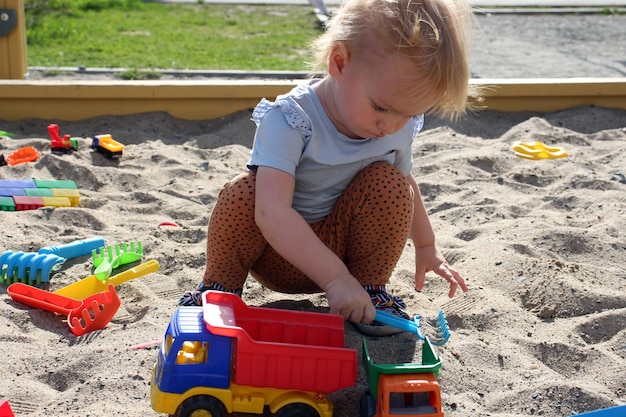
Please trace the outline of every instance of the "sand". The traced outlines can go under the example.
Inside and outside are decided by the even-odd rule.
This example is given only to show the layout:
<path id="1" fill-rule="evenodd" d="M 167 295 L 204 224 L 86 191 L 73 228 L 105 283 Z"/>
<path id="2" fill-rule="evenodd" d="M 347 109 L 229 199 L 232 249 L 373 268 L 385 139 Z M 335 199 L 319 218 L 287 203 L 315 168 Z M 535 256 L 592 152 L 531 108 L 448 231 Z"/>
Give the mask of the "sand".
<path id="1" fill-rule="evenodd" d="M 626 111 L 584 107 L 549 114 L 482 112 L 453 124 L 431 118 L 414 145 L 415 171 L 441 247 L 450 262 L 466 275 L 471 291 L 450 300 L 443 280 L 431 274 L 421 294 L 412 289 L 413 251 L 409 242 L 388 288 L 405 299 L 411 312 L 429 318 L 444 308 L 452 331 L 451 341 L 438 350 L 444 361 L 440 377 L 445 413 L 449 416 L 564 416 L 626 403 L 626 294 L 624 220 L 625 213 Z M 38 162 L 0 168 L 2 179 L 50 178 L 74 180 L 81 194 L 80 207 L 2 212 L 1 250 L 36 251 L 40 248 L 101 235 L 107 244 L 142 241 L 145 260 L 156 259 L 160 270 L 116 287 L 123 304 L 106 328 L 76 338 L 62 318 L 13 301 L 0 285 L 1 399 L 8 399 L 16 416 L 150 416 L 150 379 L 157 348 L 135 349 L 131 346 L 160 339 L 181 293 L 197 284 L 203 272 L 207 222 L 221 184 L 245 168 L 254 127 L 247 110 L 218 120 L 190 122 L 157 113 L 60 123 L 61 133 L 81 137 L 79 152 L 61 156 L 50 154 L 45 120 L 29 120 L 2 124 L 2 129 L 17 134 L 16 138 L 1 138 L 2 154 L 26 145 L 43 151 Z M 250 305 L 328 311 L 324 295 L 290 296 L 268 291 L 249 278 L 243 298 Z M 420 347 L 412 333 L 370 340 L 371 349 L 381 362 L 419 361 Z M 565 159 L 534 161 L 518 158 L 509 147 L 517 140 L 561 146 L 570 154 Z M 53 291 L 90 275 L 93 261 L 87 256 L 68 260 L 43 288 Z M 365 390 L 365 375 L 360 368 L 357 386 L 332 394 L 336 417 L 357 416 L 359 395 Z M 90 150 L 90 135 L 109 133 L 127 147 L 117 162 Z M 360 350 L 361 336 L 346 322 L 346 346 Z M 176 222 L 178 227 L 158 225 L 164 221 Z"/>
<path id="2" fill-rule="evenodd" d="M 413 251 L 409 241 L 388 288 L 404 299 L 410 312 L 430 319 L 442 308 L 447 314 L 452 333 L 449 343 L 437 350 L 444 360 L 440 376 L 444 412 L 450 417 L 491 416 L 498 417 L 527 416 L 562 417 L 626 403 L 626 241 L 623 228 L 626 215 L 626 111 L 589 106 L 547 114 L 481 112 L 451 124 L 430 117 L 414 144 L 415 170 L 440 245 L 449 261 L 466 276 L 471 292 L 449 299 L 444 281 L 430 273 L 422 293 L 413 290 Z M 0 178 L 17 179 L 38 178 L 75 180 L 81 195 L 80 207 L 1 212 L 0 251 L 28 251 L 101 235 L 107 244 L 142 241 L 145 260 L 158 260 L 160 270 L 116 287 L 123 304 L 106 328 L 76 338 L 61 317 L 14 302 L 0 284 L 0 400 L 8 400 L 17 417 L 158 416 L 150 407 L 150 377 L 157 354 L 156 347 L 137 349 L 137 345 L 160 340 L 181 293 L 197 284 L 203 273 L 207 221 L 221 185 L 245 168 L 254 129 L 248 110 L 216 120 L 184 121 L 159 113 L 101 117 L 77 122 L 30 120 L 0 123 L 0 130 L 16 133 L 16 138 L 0 137 L 0 153 L 6 155 L 22 146 L 35 146 L 43 154 L 36 163 L 0 167 Z M 486 16 L 479 19 L 485 36 L 479 36 L 472 71 L 477 78 L 623 76 L 623 26 L 615 16 L 581 17 L 572 27 L 550 16 L 524 20 Z M 327 312 L 324 295 L 291 296 L 268 291 L 249 278 L 242 299 L 251 305 Z M 387 338 L 368 339 L 373 356 L 383 362 L 419 361 L 420 348 L 413 334 L 403 334 Z M 539 141 L 564 148 L 570 155 L 565 159 L 533 161 L 516 157 L 510 147 L 516 141 Z M 92 274 L 91 257 L 68 259 L 43 288 L 53 291 Z M 359 367 L 357 386 L 331 394 L 337 417 L 356 417 L 360 395 L 366 390 L 364 371 Z M 61 133 L 81 138 L 79 152 L 61 156 L 50 154 L 47 125 L 59 122 Z M 117 162 L 90 150 L 91 136 L 108 133 L 127 147 Z M 346 345 L 360 352 L 361 335 L 346 322 Z M 174 221 L 179 227 L 158 225 Z"/>

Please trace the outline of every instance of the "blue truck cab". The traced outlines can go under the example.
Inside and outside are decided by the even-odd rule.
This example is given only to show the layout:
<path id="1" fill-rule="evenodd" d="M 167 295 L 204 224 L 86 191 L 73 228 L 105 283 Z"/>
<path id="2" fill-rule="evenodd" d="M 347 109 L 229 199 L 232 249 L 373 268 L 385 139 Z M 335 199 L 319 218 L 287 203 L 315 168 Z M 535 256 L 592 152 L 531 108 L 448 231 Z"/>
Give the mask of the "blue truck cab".
<path id="1" fill-rule="evenodd" d="M 178 308 L 173 314 L 165 334 L 165 339 L 161 346 L 161 350 L 155 365 L 155 377 L 153 382 L 160 392 L 180 394 L 198 385 L 206 385 L 218 388 L 228 388 L 231 380 L 231 349 L 233 341 L 230 337 L 215 335 L 209 332 L 203 319 L 202 307 Z"/>

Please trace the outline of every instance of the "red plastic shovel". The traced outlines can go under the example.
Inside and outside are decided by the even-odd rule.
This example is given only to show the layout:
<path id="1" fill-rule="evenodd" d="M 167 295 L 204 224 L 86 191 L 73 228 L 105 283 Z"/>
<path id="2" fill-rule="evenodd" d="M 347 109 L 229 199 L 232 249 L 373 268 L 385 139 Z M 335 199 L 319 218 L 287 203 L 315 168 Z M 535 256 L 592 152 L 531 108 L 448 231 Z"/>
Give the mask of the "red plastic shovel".
<path id="1" fill-rule="evenodd" d="M 121 301 L 113 285 L 109 285 L 108 291 L 95 294 L 88 297 L 81 301 L 21 283 L 13 283 L 7 288 L 7 292 L 13 300 L 20 302 L 26 305 L 61 315 L 67 316 L 68 325 L 73 334 L 80 336 L 86 333 L 106 327 L 121 305 Z"/>

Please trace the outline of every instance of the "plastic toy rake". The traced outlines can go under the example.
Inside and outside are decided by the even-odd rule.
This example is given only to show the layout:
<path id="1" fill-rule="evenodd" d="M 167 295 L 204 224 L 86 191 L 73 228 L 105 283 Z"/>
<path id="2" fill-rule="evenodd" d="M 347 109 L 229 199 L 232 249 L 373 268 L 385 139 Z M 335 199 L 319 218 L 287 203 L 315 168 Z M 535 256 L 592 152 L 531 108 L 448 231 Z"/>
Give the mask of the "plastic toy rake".
<path id="1" fill-rule="evenodd" d="M 417 315 L 415 316 L 413 321 L 405 319 L 383 311 L 377 310 L 375 320 L 396 328 L 409 332 L 415 333 L 421 341 L 426 338 L 422 329 L 422 325 L 420 324 L 421 316 Z M 450 337 L 450 331 L 444 311 L 441 309 L 435 321 L 435 333 L 434 337 L 429 337 L 429 339 L 433 345 L 442 346 L 446 344 Z"/>
<path id="2" fill-rule="evenodd" d="M 117 311 L 121 303 L 113 285 L 109 285 L 108 290 L 88 297 L 83 300 L 78 300 L 60 295 L 21 283 L 13 283 L 7 288 L 7 292 L 13 300 L 20 302 L 26 305 L 61 315 L 67 316 L 67 324 L 74 335 L 80 336 L 86 333 L 106 327 Z"/>
<path id="3" fill-rule="evenodd" d="M 36 285 L 50 280 L 50 275 L 55 268 L 59 266 L 67 259 L 90 254 L 92 250 L 104 246 L 104 240 L 101 236 L 87 239 L 79 240 L 63 245 L 46 247 L 42 248 L 37 252 L 16 252 L 8 251 L 0 255 L 0 284 L 22 283 L 32 285 Z"/>
<path id="4" fill-rule="evenodd" d="M 96 268 L 94 274 L 98 280 L 104 281 L 111 276 L 112 270 L 124 265 L 141 260 L 143 253 L 142 242 L 131 242 L 129 243 L 124 243 L 113 246 L 103 247 L 92 251 L 93 264 Z"/>
<path id="5" fill-rule="evenodd" d="M 33 252 L 19 252 L 5 251 L 0 257 L 0 284 L 8 284 L 16 282 L 27 283 L 34 285 L 49 281 L 51 273 L 57 265 L 61 265 L 67 259 L 53 254 L 40 254 Z"/>
<path id="6" fill-rule="evenodd" d="M 88 332 L 106 327 L 117 311 L 121 303 L 121 301 L 115 289 L 115 285 L 108 285 L 108 291 L 95 294 L 82 300 L 83 306 L 81 309 L 75 309 L 70 311 L 67 317 L 68 326 L 75 335 L 81 335 Z"/>

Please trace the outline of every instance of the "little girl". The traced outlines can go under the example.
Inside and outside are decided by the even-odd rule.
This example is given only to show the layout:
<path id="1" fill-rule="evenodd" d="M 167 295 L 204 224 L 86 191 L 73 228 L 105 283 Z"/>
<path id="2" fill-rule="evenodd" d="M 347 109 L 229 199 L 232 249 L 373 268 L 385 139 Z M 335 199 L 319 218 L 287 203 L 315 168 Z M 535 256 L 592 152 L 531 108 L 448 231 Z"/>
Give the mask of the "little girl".
<path id="1" fill-rule="evenodd" d="M 272 102 L 262 99 L 252 114 L 257 127 L 248 171 L 226 184 L 220 192 L 209 223 L 206 268 L 203 280 L 195 291 L 186 293 L 179 302 L 180 306 L 200 304 L 201 293 L 209 289 L 241 293 L 248 273 L 267 288 L 284 293 L 326 293 L 331 313 L 340 314 L 367 335 L 393 334 L 399 331 L 374 320 L 377 308 L 408 319 L 402 299 L 387 293 L 385 289 L 409 237 L 413 240 L 416 258 L 415 289 L 422 290 L 426 271 L 433 271 L 449 282 L 451 298 L 459 285 L 464 292 L 468 289 L 460 273 L 448 265 L 435 243 L 435 237 L 415 179 L 411 173 L 413 161 L 412 142 L 423 125 L 424 113 L 432 113 L 451 118 L 461 115 L 468 106 L 468 41 L 471 30 L 471 8 L 462 0 L 346 0 L 330 19 L 325 33 L 314 42 L 318 68 L 326 68 L 324 78 L 310 80 Z"/>

